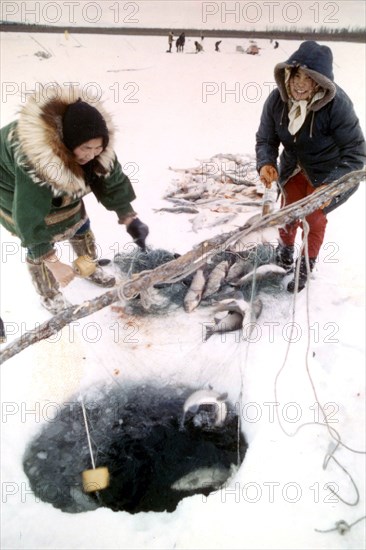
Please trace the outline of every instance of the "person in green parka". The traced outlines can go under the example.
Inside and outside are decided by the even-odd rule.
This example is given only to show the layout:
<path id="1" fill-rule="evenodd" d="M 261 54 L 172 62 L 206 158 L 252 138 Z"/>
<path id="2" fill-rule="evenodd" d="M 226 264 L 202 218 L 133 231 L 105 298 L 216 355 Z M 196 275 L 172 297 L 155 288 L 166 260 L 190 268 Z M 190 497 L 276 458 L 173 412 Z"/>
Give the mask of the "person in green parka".
<path id="1" fill-rule="evenodd" d="M 60 261 L 56 255 L 55 242 L 69 240 L 77 256 L 87 255 L 96 261 L 97 253 L 95 240 L 83 201 L 85 195 L 92 192 L 105 209 L 116 212 L 119 224 L 124 224 L 128 233 L 140 248 L 145 249 L 145 240 L 149 232 L 147 225 L 140 221 L 130 203 L 137 197 L 129 179 L 123 172 L 113 147 L 115 129 L 110 116 L 99 100 L 85 102 L 76 88 L 58 89 L 51 94 L 49 90 L 44 98 L 41 92 L 30 96 L 20 112 L 18 119 L 1 129 L 0 170 L 0 223 L 10 232 L 20 238 L 22 246 L 27 249 L 26 263 L 43 306 L 55 315 L 69 305 L 59 289 L 70 283 L 76 275 L 72 267 Z M 113 287 L 116 279 L 99 267 L 87 278 L 99 286 Z"/>

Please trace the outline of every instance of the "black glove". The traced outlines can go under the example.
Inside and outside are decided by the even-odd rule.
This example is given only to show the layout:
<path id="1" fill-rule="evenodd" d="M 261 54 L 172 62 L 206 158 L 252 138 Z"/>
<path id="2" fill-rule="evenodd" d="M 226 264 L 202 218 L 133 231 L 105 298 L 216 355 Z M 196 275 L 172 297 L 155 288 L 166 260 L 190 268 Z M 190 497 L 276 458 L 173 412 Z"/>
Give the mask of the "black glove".
<path id="1" fill-rule="evenodd" d="M 149 233 L 149 229 L 148 226 L 140 221 L 139 218 L 135 218 L 132 222 L 129 223 L 126 230 L 140 248 L 144 251 L 146 250 L 145 242 L 146 238 Z"/>

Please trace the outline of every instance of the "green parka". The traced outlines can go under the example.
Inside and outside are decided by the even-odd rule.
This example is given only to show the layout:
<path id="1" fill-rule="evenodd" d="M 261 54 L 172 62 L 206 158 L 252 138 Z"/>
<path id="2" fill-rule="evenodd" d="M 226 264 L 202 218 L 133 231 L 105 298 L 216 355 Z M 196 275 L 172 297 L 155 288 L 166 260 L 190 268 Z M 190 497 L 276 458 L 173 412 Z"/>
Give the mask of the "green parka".
<path id="1" fill-rule="evenodd" d="M 77 101 L 81 94 L 76 88 L 57 89 L 53 96 L 48 92 L 45 98 L 41 92 L 30 97 L 20 112 L 18 120 L 2 128 L 0 133 L 0 223 L 9 231 L 20 238 L 22 246 L 28 248 L 28 255 L 33 259 L 39 260 L 52 252 L 54 243 L 72 237 L 87 219 L 82 197 L 92 191 L 86 181 L 82 167 L 77 163 L 74 156 L 65 146 L 62 141 L 62 117 L 68 105 Z M 130 214 L 134 213 L 131 203 L 136 197 L 129 178 L 124 174 L 113 148 L 115 130 L 109 115 L 99 101 L 92 102 L 83 99 L 99 110 L 106 122 L 109 133 L 109 144 L 98 157 L 94 170 L 96 175 L 101 177 L 96 199 L 108 210 L 116 212 L 120 224 Z"/>

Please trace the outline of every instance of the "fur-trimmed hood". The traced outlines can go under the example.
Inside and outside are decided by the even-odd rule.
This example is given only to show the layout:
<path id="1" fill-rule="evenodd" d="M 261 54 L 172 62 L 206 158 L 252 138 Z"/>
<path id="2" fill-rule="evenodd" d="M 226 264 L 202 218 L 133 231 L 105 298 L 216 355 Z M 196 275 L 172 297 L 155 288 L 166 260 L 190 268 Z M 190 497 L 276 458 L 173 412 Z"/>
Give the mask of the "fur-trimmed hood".
<path id="1" fill-rule="evenodd" d="M 282 100 L 286 103 L 289 99 L 286 85 L 285 70 L 289 68 L 299 67 L 321 87 L 325 92 L 324 96 L 309 107 L 309 110 L 317 111 L 334 98 L 336 94 L 336 86 L 333 81 L 334 77 L 332 68 L 333 60 L 331 49 L 329 47 L 320 45 L 314 41 L 307 41 L 302 43 L 297 51 L 293 53 L 287 61 L 277 64 L 274 70 L 274 75 Z"/>
<path id="2" fill-rule="evenodd" d="M 42 185 L 50 185 L 55 196 L 65 194 L 76 198 L 84 195 L 90 190 L 85 181 L 83 168 L 76 162 L 74 155 L 67 149 L 62 140 L 62 118 L 68 106 L 80 98 L 98 110 L 105 120 L 109 134 L 109 143 L 102 153 L 97 157 L 95 171 L 98 175 L 108 176 L 112 168 L 115 159 L 114 144 L 115 129 L 110 116 L 105 110 L 100 99 L 85 99 L 81 90 L 75 87 L 66 88 L 56 87 L 51 91 L 42 89 L 28 98 L 27 102 L 20 112 L 14 135 L 11 137 L 17 161 L 30 175 L 35 183 Z"/>

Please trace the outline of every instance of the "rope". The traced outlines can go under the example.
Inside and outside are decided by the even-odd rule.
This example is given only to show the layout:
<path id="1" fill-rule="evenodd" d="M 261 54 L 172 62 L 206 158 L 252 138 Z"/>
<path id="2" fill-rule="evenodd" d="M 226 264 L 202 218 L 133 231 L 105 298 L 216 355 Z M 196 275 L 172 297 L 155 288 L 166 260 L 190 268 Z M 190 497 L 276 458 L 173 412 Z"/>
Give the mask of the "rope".
<path id="1" fill-rule="evenodd" d="M 53 287 L 50 276 L 50 272 L 47 267 L 44 261 L 41 264 L 41 268 L 43 276 L 43 280 L 45 281 L 49 288 L 50 289 L 54 288 Z"/>
<path id="2" fill-rule="evenodd" d="M 96 469 L 93 453 L 91 442 L 90 434 L 88 424 L 85 407 L 84 401 L 82 396 L 80 396 L 81 403 L 84 421 L 87 437 L 90 455 L 93 469 Z"/>
<path id="3" fill-rule="evenodd" d="M 87 419 L 85 406 L 82 395 L 80 395 L 80 398 L 82 409 L 86 432 L 91 460 L 93 469 L 95 470 L 96 468 L 93 452 L 91 443 L 91 439 Z M 98 501 L 101 506 L 104 506 L 104 504 L 100 494 L 100 491 L 95 491 L 95 495 Z"/>
<path id="4" fill-rule="evenodd" d="M 330 485 L 328 485 L 329 491 L 345 504 L 352 506 L 356 506 L 359 502 L 359 492 L 355 482 L 352 477 L 349 473 L 340 463 L 333 455 L 339 444 L 338 442 L 336 446 L 333 450 L 331 454 L 326 454 L 323 464 L 323 469 L 326 469 L 330 459 L 334 460 L 336 463 L 344 472 L 349 478 L 355 490 L 356 494 L 356 500 L 352 503 L 346 501 L 346 500 L 339 496 L 339 494 L 334 491 Z"/>
<path id="5" fill-rule="evenodd" d="M 240 449 L 239 447 L 240 443 L 241 421 L 241 414 L 243 398 L 244 380 L 244 371 L 247 366 L 249 351 L 251 340 L 250 338 L 251 332 L 250 332 L 246 342 L 244 358 L 241 357 L 240 364 L 240 381 L 239 404 L 238 424 L 237 429 L 237 464 L 240 465 Z M 258 257 L 255 253 L 255 261 L 253 267 L 253 276 L 251 288 L 250 303 L 250 311 L 252 316 L 253 310 L 253 304 L 255 296 L 256 284 L 256 275 L 258 264 Z M 252 324 L 255 320 L 251 317 L 248 323 Z"/>
<path id="6" fill-rule="evenodd" d="M 315 531 L 321 533 L 327 533 L 335 531 L 337 531 L 342 535 L 343 535 L 347 532 L 355 525 L 361 521 L 366 519 L 366 516 L 362 516 L 352 523 L 350 524 L 343 520 L 336 522 L 335 527 L 330 529 L 324 530 L 316 529 L 315 527 Z"/>
<path id="7" fill-rule="evenodd" d="M 333 456 L 339 445 L 341 445 L 351 451 L 364 454 L 364 452 L 355 450 L 344 444 L 339 433 L 334 428 L 330 426 L 324 409 L 320 404 L 314 382 L 311 376 L 309 366 L 308 359 L 310 351 L 310 310 L 309 306 L 310 302 L 310 284 L 306 284 L 306 310 L 308 333 L 307 346 L 305 358 L 306 371 L 317 403 L 324 416 L 324 422 L 314 422 L 304 423 L 297 428 L 293 433 L 288 433 L 284 428 L 280 419 L 278 408 L 276 408 L 276 414 L 279 425 L 282 431 L 289 437 L 294 437 L 302 427 L 309 425 L 317 425 L 326 427 L 331 437 L 337 441 L 337 444 L 331 453 L 326 455 L 322 465 L 325 470 L 332 458 L 349 478 L 356 492 L 356 497 L 354 502 L 348 502 L 344 499 L 329 486 L 328 489 L 340 500 L 347 505 L 354 506 L 359 503 L 359 492 L 355 482 L 350 474 L 340 462 Z M 296 265 L 295 276 L 295 289 L 292 307 L 292 317 L 291 336 L 289 339 L 284 360 L 281 367 L 277 373 L 274 383 L 274 390 L 275 402 L 278 402 L 277 391 L 277 385 L 278 379 L 287 362 L 289 351 L 292 341 L 292 335 L 294 327 L 294 322 L 296 310 L 296 301 L 298 290 L 301 257 L 303 250 L 305 259 L 308 277 L 310 276 L 310 269 L 308 249 L 308 243 L 309 225 L 304 217 L 302 223 L 304 234 L 302 243 Z"/>

